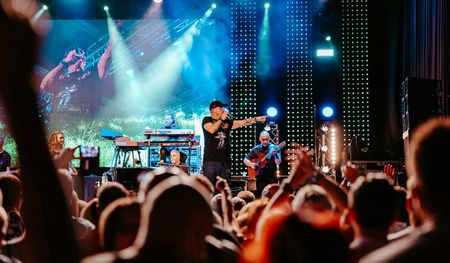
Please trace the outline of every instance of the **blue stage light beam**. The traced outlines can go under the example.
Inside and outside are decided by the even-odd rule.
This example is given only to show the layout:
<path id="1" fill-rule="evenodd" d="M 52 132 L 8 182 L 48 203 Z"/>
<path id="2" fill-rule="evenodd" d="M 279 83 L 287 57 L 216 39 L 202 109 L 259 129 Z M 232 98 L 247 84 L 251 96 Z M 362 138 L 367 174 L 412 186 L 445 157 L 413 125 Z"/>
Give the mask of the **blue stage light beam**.
<path id="1" fill-rule="evenodd" d="M 140 86 L 140 78 L 139 69 L 136 65 L 133 59 L 135 55 L 128 47 L 127 44 L 119 31 L 115 22 L 107 11 L 107 22 L 112 52 L 112 65 L 116 67 L 117 69 L 113 75 L 111 75 L 114 79 L 117 97 L 116 95 L 114 99 L 107 107 L 116 108 L 120 108 L 133 113 L 140 114 L 144 112 L 149 105 L 148 101 L 152 94 L 148 94 L 141 91 Z M 108 112 L 111 108 L 106 108 L 104 112 Z"/>
<path id="2" fill-rule="evenodd" d="M 278 110 L 274 107 L 269 107 L 266 112 L 266 114 L 270 117 L 276 117 L 278 113 Z"/>
<path id="3" fill-rule="evenodd" d="M 270 72 L 271 58 L 270 34 L 270 25 L 269 8 L 265 8 L 264 15 L 263 19 L 258 38 L 257 61 L 257 75 L 261 76 L 265 76 Z"/>
<path id="4" fill-rule="evenodd" d="M 190 66 L 190 62 L 188 54 L 192 48 L 194 41 L 194 36 L 199 35 L 203 26 L 211 15 L 213 11 L 212 6 L 205 12 L 204 16 L 191 25 L 184 34 L 165 50 L 149 65 L 142 71 L 142 75 L 139 81 L 142 92 L 153 95 L 149 100 L 153 107 L 158 107 L 167 102 L 167 100 L 171 98 L 173 90 L 177 84 L 180 77 L 182 69 Z"/>

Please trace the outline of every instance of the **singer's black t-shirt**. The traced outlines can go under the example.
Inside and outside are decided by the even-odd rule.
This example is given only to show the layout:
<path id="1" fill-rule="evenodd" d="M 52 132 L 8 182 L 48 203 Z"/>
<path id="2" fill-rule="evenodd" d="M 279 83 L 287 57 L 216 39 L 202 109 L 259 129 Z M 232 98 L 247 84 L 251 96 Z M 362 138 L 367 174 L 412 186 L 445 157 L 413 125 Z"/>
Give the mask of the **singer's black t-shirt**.
<path id="1" fill-rule="evenodd" d="M 230 135 L 234 121 L 230 119 L 223 121 L 220 128 L 216 132 L 212 134 L 207 131 L 204 127 L 205 124 L 210 123 L 214 124 L 218 120 L 214 120 L 212 117 L 208 116 L 203 118 L 202 125 L 204 136 L 205 143 L 204 154 L 204 161 L 208 161 L 231 162 L 231 146 Z"/>

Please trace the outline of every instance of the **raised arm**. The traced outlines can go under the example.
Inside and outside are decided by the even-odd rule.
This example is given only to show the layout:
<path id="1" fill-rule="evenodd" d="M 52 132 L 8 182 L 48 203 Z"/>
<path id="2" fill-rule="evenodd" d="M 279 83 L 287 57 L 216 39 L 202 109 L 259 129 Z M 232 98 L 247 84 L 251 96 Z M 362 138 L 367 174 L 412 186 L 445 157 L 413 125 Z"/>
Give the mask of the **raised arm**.
<path id="1" fill-rule="evenodd" d="M 233 219 L 233 214 L 232 197 L 231 190 L 226 180 L 220 177 L 217 177 L 217 181 L 215 187 L 222 195 L 221 203 L 223 220 L 223 224 L 226 229 L 231 232 L 233 229 L 232 225 Z"/>
<path id="2" fill-rule="evenodd" d="M 44 77 L 40 85 L 40 89 L 52 92 L 56 92 L 51 88 L 56 80 L 58 80 L 61 75 L 65 73 L 71 63 L 72 65 L 76 60 L 80 58 L 80 54 L 78 54 L 76 50 L 72 50 L 70 51 L 69 51 L 64 59 Z"/>
<path id="3" fill-rule="evenodd" d="M 62 74 L 64 73 L 64 70 L 66 70 L 65 66 L 61 63 L 60 63 L 47 74 L 43 79 L 40 85 L 40 89 L 43 90 L 54 92 L 54 90 L 51 90 L 52 87 L 55 80 L 55 78 L 57 78 Z"/>
<path id="4" fill-rule="evenodd" d="M 2 17 L 2 28 L 4 36 L 8 36 L 0 44 L 1 50 L 9 50 L 3 54 L 3 61 L 0 65 L 0 95 L 9 119 L 10 129 L 16 141 L 22 173 L 21 179 L 23 184 L 23 203 L 22 207 L 27 237 L 24 243 L 24 262 L 79 262 L 78 250 L 70 216 L 60 183 L 55 171 L 53 161 L 49 154 L 44 132 L 41 121 L 38 116 L 35 93 L 32 88 L 31 74 L 37 53 L 38 39 L 27 23 L 2 16 L 2 10 L 0 10 L 0 17 Z"/>
<path id="5" fill-rule="evenodd" d="M 100 79 L 105 79 L 107 75 L 107 73 L 111 64 L 111 56 L 112 52 L 111 50 L 112 46 L 111 42 L 109 42 L 105 50 L 105 51 L 100 58 L 97 65 L 98 73 Z"/>

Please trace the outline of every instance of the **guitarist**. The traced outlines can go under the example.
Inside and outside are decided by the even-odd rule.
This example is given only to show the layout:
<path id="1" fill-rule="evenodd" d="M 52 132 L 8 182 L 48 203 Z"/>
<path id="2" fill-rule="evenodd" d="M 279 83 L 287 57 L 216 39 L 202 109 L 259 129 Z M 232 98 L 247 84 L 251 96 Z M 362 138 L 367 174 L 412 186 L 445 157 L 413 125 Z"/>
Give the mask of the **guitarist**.
<path id="1" fill-rule="evenodd" d="M 244 159 L 244 164 L 249 167 L 257 171 L 256 178 L 256 195 L 259 196 L 266 185 L 273 183 L 277 183 L 276 173 L 277 169 L 281 162 L 280 154 L 279 150 L 275 144 L 270 143 L 270 134 L 266 131 L 262 131 L 260 134 L 259 139 L 261 143 L 252 148 L 251 150 Z M 257 163 L 262 159 L 268 154 L 269 154 L 265 160 L 258 165 Z"/>

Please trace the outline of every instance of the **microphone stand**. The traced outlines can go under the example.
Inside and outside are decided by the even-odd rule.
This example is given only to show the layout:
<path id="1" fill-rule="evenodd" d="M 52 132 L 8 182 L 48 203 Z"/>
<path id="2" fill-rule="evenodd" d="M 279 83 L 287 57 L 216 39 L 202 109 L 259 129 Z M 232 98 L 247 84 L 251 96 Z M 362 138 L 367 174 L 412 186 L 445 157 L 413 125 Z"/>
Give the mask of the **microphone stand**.
<path id="1" fill-rule="evenodd" d="M 345 148 L 349 149 L 349 161 L 352 162 L 352 144 L 354 140 L 359 136 L 357 135 L 353 137 L 348 144 L 344 146 L 344 149 L 347 149 Z"/>

